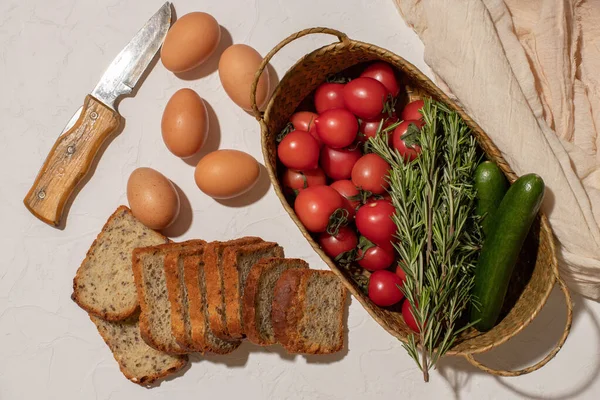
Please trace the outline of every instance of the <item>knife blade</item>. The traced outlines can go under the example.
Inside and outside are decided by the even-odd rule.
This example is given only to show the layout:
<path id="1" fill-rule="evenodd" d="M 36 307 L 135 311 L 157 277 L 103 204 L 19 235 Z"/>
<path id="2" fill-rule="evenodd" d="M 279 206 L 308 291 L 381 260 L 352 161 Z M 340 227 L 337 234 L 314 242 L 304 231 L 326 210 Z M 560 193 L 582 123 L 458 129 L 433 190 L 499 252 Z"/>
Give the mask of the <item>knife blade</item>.
<path id="1" fill-rule="evenodd" d="M 116 107 L 116 102 L 120 97 L 131 94 L 158 51 L 162 44 L 171 24 L 171 4 L 167 1 L 147 22 L 121 51 L 111 63 L 92 92 L 86 96 L 83 106 L 78 109 L 69 121 L 50 151 L 31 188 L 24 199 L 24 203 L 31 213 L 42 221 L 55 227 L 60 227 L 64 217 L 65 205 L 88 174 L 102 144 L 117 131 L 123 120 Z"/>

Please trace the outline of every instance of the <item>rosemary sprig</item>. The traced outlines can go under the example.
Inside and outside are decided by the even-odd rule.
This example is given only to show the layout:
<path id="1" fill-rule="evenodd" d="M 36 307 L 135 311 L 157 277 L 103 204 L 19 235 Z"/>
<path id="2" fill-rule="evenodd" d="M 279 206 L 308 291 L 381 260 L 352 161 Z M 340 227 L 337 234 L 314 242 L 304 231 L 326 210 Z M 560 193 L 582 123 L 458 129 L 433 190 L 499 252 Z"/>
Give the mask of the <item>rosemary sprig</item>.
<path id="1" fill-rule="evenodd" d="M 467 326 L 461 326 L 460 317 L 470 305 L 476 259 L 482 241 L 478 221 L 474 214 L 474 198 L 473 175 L 478 159 L 475 140 L 470 130 L 458 115 L 443 104 L 426 98 L 422 112 L 425 125 L 413 139 L 421 148 L 421 155 L 414 162 L 406 162 L 398 152 L 389 148 L 386 134 L 369 139 L 372 149 L 390 164 L 390 193 L 396 212 L 393 219 L 397 227 L 398 242 L 395 246 L 403 262 L 402 266 L 406 274 L 403 291 L 412 308 L 420 332 L 409 336 L 408 341 L 404 346 L 423 372 L 425 382 L 429 380 L 429 371 L 452 346 L 458 336 Z"/>

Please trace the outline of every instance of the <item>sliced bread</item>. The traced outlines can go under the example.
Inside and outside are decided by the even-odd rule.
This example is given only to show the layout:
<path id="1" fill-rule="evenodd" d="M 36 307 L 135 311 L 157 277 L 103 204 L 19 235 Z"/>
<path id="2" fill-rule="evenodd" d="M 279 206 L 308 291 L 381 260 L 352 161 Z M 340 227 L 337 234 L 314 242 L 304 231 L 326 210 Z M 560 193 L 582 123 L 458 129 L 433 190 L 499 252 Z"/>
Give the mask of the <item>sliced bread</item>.
<path id="1" fill-rule="evenodd" d="M 223 267 L 224 289 L 226 301 L 226 309 L 225 313 L 227 324 L 227 331 L 229 336 L 234 339 L 239 339 L 244 337 L 244 332 L 242 312 L 243 308 L 242 303 L 245 283 L 252 266 L 263 258 L 276 257 L 282 258 L 284 255 L 283 249 L 277 243 L 269 242 L 245 245 L 246 246 L 230 247 L 224 250 L 222 263 Z"/>
<path id="2" fill-rule="evenodd" d="M 275 287 L 272 316 L 273 324 L 276 338 L 290 353 L 313 354 L 325 354 L 334 353 L 341 350 L 344 345 L 344 309 L 347 297 L 347 292 L 342 283 L 332 271 L 291 269 L 284 272 Z"/>
<path id="3" fill-rule="evenodd" d="M 114 322 L 107 321 L 90 314 L 90 318 L 97 328 L 100 334 L 110 349 L 122 372 L 126 378 L 139 385 L 148 385 L 159 379 L 172 374 L 183 368 L 188 362 L 187 356 L 181 355 L 170 355 L 159 351 L 147 345 L 141 338 L 137 312 L 126 320 Z"/>
<path id="4" fill-rule="evenodd" d="M 208 323 L 208 314 L 206 290 L 205 264 L 202 256 L 197 254 L 193 254 L 185 257 L 184 264 L 185 285 L 187 285 L 189 314 L 191 329 L 190 333 L 191 337 L 189 348 L 195 351 L 204 351 L 219 354 L 226 354 L 230 353 L 239 347 L 241 342 L 237 340 L 224 340 L 214 335 Z"/>
<path id="5" fill-rule="evenodd" d="M 246 280 L 243 299 L 243 319 L 244 329 L 248 340 L 258 345 L 271 345 L 276 343 L 272 323 L 271 315 L 274 290 L 276 284 L 281 275 L 287 270 L 294 269 L 308 269 L 308 265 L 305 261 L 298 259 L 270 258 L 266 258 L 253 265 Z"/>
<path id="6" fill-rule="evenodd" d="M 207 315 L 209 327 L 212 333 L 219 338 L 226 340 L 230 337 L 227 331 L 226 303 L 223 274 L 223 253 L 225 249 L 236 246 L 241 246 L 256 243 L 261 243 L 262 239 L 255 237 L 245 237 L 224 242 L 217 241 L 209 243 L 206 247 L 204 255 L 204 269 L 206 290 L 207 308 Z"/>
<path id="7" fill-rule="evenodd" d="M 161 245 L 135 249 L 132 258 L 134 276 L 141 310 L 140 319 L 140 329 L 142 337 L 149 345 L 161 351 L 174 354 L 182 354 L 188 352 L 178 344 L 172 334 L 171 311 L 165 273 L 165 258 L 183 250 L 204 246 L 206 242 L 199 240 L 192 240 L 186 242 Z"/>
<path id="8" fill-rule="evenodd" d="M 88 251 L 74 278 L 72 299 L 82 308 L 91 314 L 106 320 L 113 321 L 126 319 L 134 313 L 139 305 L 132 269 L 132 252 L 135 248 L 156 245 L 169 242 L 168 238 L 146 227 L 134 217 L 128 207 L 120 206 L 110 217 Z"/>
<path id="9" fill-rule="evenodd" d="M 187 258 L 194 256 L 201 258 L 203 254 L 205 246 L 201 245 L 186 250 L 171 252 L 165 256 L 164 266 L 167 292 L 171 310 L 171 328 L 173 337 L 179 346 L 183 349 L 190 352 L 204 352 L 204 346 L 195 348 L 193 345 L 191 332 L 192 328 L 190 320 L 189 294 L 186 282 L 186 272 L 184 266 Z"/>

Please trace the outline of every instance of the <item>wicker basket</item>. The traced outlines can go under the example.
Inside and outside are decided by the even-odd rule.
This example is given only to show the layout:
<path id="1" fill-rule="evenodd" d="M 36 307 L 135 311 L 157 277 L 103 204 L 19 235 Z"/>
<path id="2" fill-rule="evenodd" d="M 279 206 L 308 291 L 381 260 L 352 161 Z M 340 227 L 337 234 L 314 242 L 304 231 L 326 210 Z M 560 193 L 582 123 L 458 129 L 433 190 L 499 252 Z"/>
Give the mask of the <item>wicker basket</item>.
<path id="1" fill-rule="evenodd" d="M 278 177 L 278 164 L 276 154 L 276 136 L 286 124 L 291 116 L 308 96 L 329 76 L 361 63 L 377 60 L 382 60 L 396 67 L 409 95 L 405 102 L 425 95 L 444 102 L 459 113 L 473 131 L 480 146 L 491 160 L 497 163 L 512 183 L 517 177 L 494 144 L 475 122 L 415 67 L 402 58 L 382 48 L 350 39 L 342 32 L 325 28 L 312 28 L 294 34 L 285 39 L 266 55 L 257 73 L 252 92 L 253 113 L 261 125 L 263 151 L 266 167 L 275 190 L 283 205 L 304 236 L 320 256 L 339 277 L 354 296 L 377 322 L 391 334 L 402 341 L 406 341 L 410 331 L 397 311 L 384 309 L 373 304 L 364 294 L 346 270 L 340 268 L 324 253 L 308 231 L 302 225 L 284 195 Z M 522 252 L 514 275 L 511 280 L 510 291 L 507 296 L 502 321 L 489 332 L 481 333 L 473 329 L 464 333 L 447 354 L 464 356 L 471 364 L 489 373 L 504 376 L 517 376 L 537 370 L 551 360 L 561 348 L 569 334 L 572 318 L 572 303 L 570 295 L 558 271 L 552 232 L 544 215 L 540 215 L 535 223 Z M 486 367 L 473 358 L 473 354 L 485 352 L 505 342 L 518 333 L 536 316 L 545 303 L 556 282 L 566 297 L 567 311 L 567 322 L 562 336 L 553 350 L 543 359 L 533 366 L 517 371 L 498 370 Z M 285 75 L 275 90 L 263 113 L 256 107 L 255 90 L 258 78 L 273 56 L 286 45 L 298 38 L 312 33 L 325 33 L 337 36 L 338 42 L 318 49 L 300 59 Z"/>

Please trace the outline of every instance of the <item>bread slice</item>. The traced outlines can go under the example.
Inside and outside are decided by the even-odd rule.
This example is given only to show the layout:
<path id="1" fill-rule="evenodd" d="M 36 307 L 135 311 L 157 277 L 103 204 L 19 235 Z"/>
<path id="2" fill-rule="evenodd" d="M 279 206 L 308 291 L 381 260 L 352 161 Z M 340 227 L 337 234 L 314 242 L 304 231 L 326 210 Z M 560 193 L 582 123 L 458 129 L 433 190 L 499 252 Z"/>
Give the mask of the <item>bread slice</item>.
<path id="1" fill-rule="evenodd" d="M 268 242 L 254 244 L 236 247 L 230 247 L 226 249 L 223 254 L 223 266 L 224 290 L 226 301 L 226 311 L 227 331 L 230 337 L 234 339 L 244 338 L 244 331 L 242 313 L 243 308 L 242 303 L 245 282 L 252 266 L 260 260 L 264 258 L 273 257 L 278 257 L 282 258 L 284 255 L 283 249 L 276 243 Z"/>
<path id="2" fill-rule="evenodd" d="M 276 343 L 272 323 L 271 315 L 274 290 L 276 284 L 281 275 L 287 270 L 294 269 L 308 269 L 308 265 L 305 261 L 298 259 L 270 258 L 266 258 L 261 260 L 252 267 L 246 280 L 243 299 L 243 319 L 244 329 L 248 340 L 258 345 L 271 345 Z"/>
<path id="3" fill-rule="evenodd" d="M 134 217 L 128 207 L 120 206 L 110 217 L 88 251 L 74 278 L 72 299 L 82 308 L 91 314 L 110 321 L 124 320 L 135 312 L 139 304 L 133 276 L 131 254 L 135 248 L 155 245 L 169 242 L 168 238 L 146 227 Z"/>
<path id="4" fill-rule="evenodd" d="M 204 352 L 204 345 L 197 348 L 193 346 L 191 332 L 192 328 L 190 320 L 189 294 L 186 280 L 187 274 L 184 265 L 188 258 L 195 256 L 201 258 L 204 251 L 204 245 L 200 245 L 186 250 L 176 251 L 167 253 L 165 257 L 164 265 L 167 293 L 171 310 L 171 329 L 173 337 L 179 346 L 183 349 L 190 352 Z"/>
<path id="5" fill-rule="evenodd" d="M 97 328 L 100 334 L 112 352 L 115 359 L 119 365 L 121 371 L 128 380 L 140 385 L 148 385 L 159 379 L 172 374 L 183 368 L 188 362 L 187 356 L 177 355 L 170 355 L 159 351 L 147 345 L 141 338 L 138 317 L 139 313 L 136 313 L 125 320 L 115 322 L 107 321 L 90 314 L 90 318 Z"/>
<path id="6" fill-rule="evenodd" d="M 212 333 L 219 338 L 226 340 L 230 337 L 227 331 L 226 316 L 226 304 L 223 273 L 223 265 L 222 258 L 224 250 L 229 247 L 246 245 L 256 243 L 261 243 L 262 239 L 255 237 L 245 237 L 225 242 L 216 241 L 209 243 L 206 247 L 204 255 L 204 268 L 207 304 L 207 315 L 209 327 Z"/>
<path id="7" fill-rule="evenodd" d="M 206 288 L 205 266 L 203 255 L 197 254 L 185 255 L 184 266 L 185 284 L 187 288 L 188 296 L 189 315 L 191 328 L 191 337 L 189 349 L 196 351 L 205 351 L 217 354 L 226 354 L 230 353 L 239 347 L 241 343 L 239 340 L 224 340 L 214 335 L 209 326 L 208 321 L 208 314 Z"/>
<path id="8" fill-rule="evenodd" d="M 140 329 L 143 339 L 151 346 L 161 351 L 174 354 L 182 354 L 187 352 L 175 340 L 172 334 L 171 313 L 171 308 L 169 300 L 165 271 L 165 259 L 168 254 L 173 254 L 180 251 L 205 245 L 203 240 L 192 240 L 186 242 L 165 244 L 161 245 L 135 249 L 132 258 L 134 276 L 141 310 L 140 319 Z"/>
<path id="9" fill-rule="evenodd" d="M 342 283 L 332 271 L 291 269 L 284 272 L 276 285 L 274 297 L 272 316 L 276 339 L 291 353 L 312 354 L 330 354 L 341 350 L 344 345 L 344 308 L 347 297 L 347 292 Z"/>

